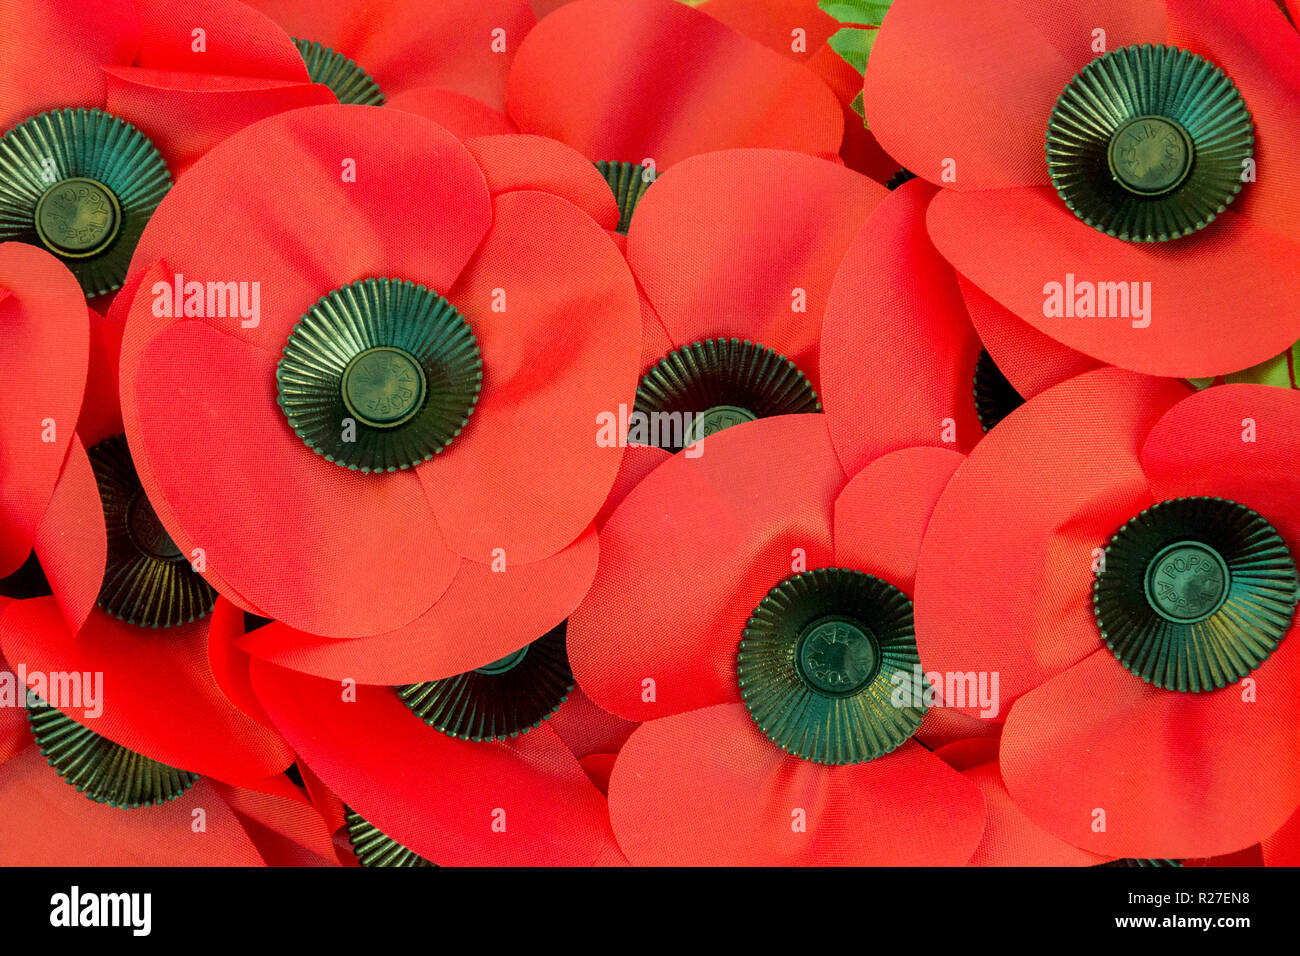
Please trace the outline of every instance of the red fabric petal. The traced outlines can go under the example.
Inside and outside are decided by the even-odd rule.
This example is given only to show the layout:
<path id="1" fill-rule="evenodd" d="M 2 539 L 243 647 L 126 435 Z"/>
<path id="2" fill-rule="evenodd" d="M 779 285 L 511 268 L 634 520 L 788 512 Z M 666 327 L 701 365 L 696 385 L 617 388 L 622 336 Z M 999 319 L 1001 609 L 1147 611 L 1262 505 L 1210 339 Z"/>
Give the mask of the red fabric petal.
<path id="1" fill-rule="evenodd" d="M 152 312 L 152 290 L 156 282 L 171 282 L 173 273 L 161 261 L 128 277 L 110 307 L 107 322 L 123 329 L 118 365 L 119 395 L 133 399 L 118 403 L 123 421 L 123 431 L 130 436 L 137 436 L 131 442 L 132 462 L 145 493 L 160 520 L 182 553 L 194 555 L 196 545 L 184 532 L 162 493 L 143 441 L 138 438 L 140 434 L 140 417 L 134 401 L 136 374 L 144 348 L 156 334 L 166 328 L 173 320 L 154 316 Z M 210 565 L 205 576 L 221 594 L 245 610 L 257 612 L 257 608 L 236 592 Z M 125 324 L 128 314 L 133 315 L 130 325 Z"/>
<path id="2" fill-rule="evenodd" d="M 1300 866 L 1300 811 L 1297 811 L 1276 833 L 1263 841 L 1262 847 L 1264 863 L 1269 866 Z"/>
<path id="3" fill-rule="evenodd" d="M 207 661 L 205 621 L 161 631 L 125 625 L 96 609 L 78 634 L 68 630 L 52 598 L 41 598 L 9 604 L 0 620 L 0 638 L 7 660 L 15 667 L 25 666 L 33 687 L 32 675 L 76 672 L 102 675 L 96 701 L 82 700 L 91 707 L 59 707 L 70 716 L 113 741 L 168 764 L 232 782 L 263 777 L 283 771 L 292 760 L 292 754 L 279 736 L 233 708 L 215 684 Z"/>
<path id="4" fill-rule="evenodd" d="M 0 73 L 0 133 L 27 117 L 49 109 L 72 106 L 99 107 L 103 104 L 105 85 L 100 66 L 107 64 L 130 64 L 140 43 L 140 21 L 132 0 L 113 0 L 87 5 L 76 0 L 8 0 L 0 10 L 0 61 L 5 67 Z"/>
<path id="5" fill-rule="evenodd" d="M 593 784 L 604 794 L 608 794 L 609 782 L 617 755 L 610 753 L 597 753 L 580 759 L 580 764 Z"/>
<path id="6" fill-rule="evenodd" d="M 611 755 L 617 753 L 637 725 L 607 712 L 599 707 L 577 686 L 548 723 L 574 755 L 580 759 L 595 754 Z"/>
<path id="7" fill-rule="evenodd" d="M 837 268 L 866 217 L 888 193 L 882 186 L 844 167 L 809 156 L 777 150 L 746 150 L 715 153 L 686 160 L 657 179 L 638 206 L 628 234 L 628 261 L 670 337 L 678 347 L 709 337 L 752 339 L 788 357 L 818 386 L 818 342 L 827 299 Z"/>
<path id="8" fill-rule="evenodd" d="M 1292 758 L 1300 721 L 1300 641 L 1294 629 L 1253 676 L 1259 698 L 1246 701 L 1239 685 L 1197 695 L 1157 689 L 1131 674 L 1104 647 L 1014 703 L 1002 734 L 1002 776 L 1014 800 L 1035 822 L 1061 838 L 1090 851 L 1117 857 L 1176 858 L 1217 855 L 1241 849 L 1273 834 L 1300 805 L 1300 780 Z M 1096 810 L 1104 811 L 1104 831 L 1095 830 Z"/>
<path id="9" fill-rule="evenodd" d="M 1093 57 L 1094 29 L 1104 29 L 1106 50 L 1142 42 L 1163 43 L 1165 31 L 1163 3 L 1103 0 L 1073 5 L 1045 5 L 1033 0 L 967 0 L 958 6 L 944 0 L 898 0 L 891 7 L 871 53 L 865 79 L 865 110 L 869 125 L 882 146 L 906 168 L 934 183 L 940 182 L 946 160 L 956 161 L 954 188 L 968 191 L 1048 182 L 1044 154 L 1044 131 L 1055 101 L 1071 77 Z"/>
<path id="10" fill-rule="evenodd" d="M 476 138 L 465 143 L 481 168 L 493 196 L 516 190 L 533 190 L 550 193 L 567 200 L 586 212 L 605 229 L 612 230 L 618 225 L 619 211 L 612 190 L 593 164 L 576 151 L 555 140 L 532 135 L 496 135 Z"/>
<path id="11" fill-rule="evenodd" d="M 1259 169 L 1271 171 L 1246 186 L 1231 207 L 1255 223 L 1293 241 L 1300 240 L 1300 163 L 1293 146 L 1300 138 L 1300 35 L 1287 24 L 1281 11 L 1269 0 L 1168 0 L 1169 42 L 1205 57 L 1228 74 L 1246 101 L 1256 133 L 1252 155 Z"/>
<path id="12" fill-rule="evenodd" d="M 135 63 L 145 69 L 233 76 L 270 78 L 301 82 L 307 82 L 306 66 L 289 36 L 265 15 L 236 0 L 187 0 L 183 7 L 169 0 L 134 0 L 142 25 L 141 45 Z M 203 30 L 201 37 L 194 34 L 197 29 Z"/>
<path id="13" fill-rule="evenodd" d="M 317 856 L 330 865 L 337 865 L 332 838 L 332 832 L 307 795 L 281 775 L 258 783 L 255 789 L 236 787 L 213 781 L 213 787 L 236 813 Z"/>
<path id="14" fill-rule="evenodd" d="M 737 425 L 703 440 L 697 459 L 680 453 L 653 471 L 626 498 L 601 530 L 601 561 L 590 593 L 569 620 L 568 651 L 578 682 L 600 707 L 631 720 L 644 720 L 722 702 L 739 701 L 735 658 L 744 625 L 756 605 L 774 585 L 797 571 L 832 564 L 831 507 L 845 480 L 829 442 L 823 416 L 793 414 Z"/>
<path id="15" fill-rule="evenodd" d="M 993 720 L 969 715 L 949 707 L 938 705 L 928 708 L 920 728 L 916 731 L 915 739 L 932 749 L 971 739 L 985 740 L 992 739 L 995 743 L 1003 725 Z"/>
<path id="16" fill-rule="evenodd" d="M 546 724 L 508 743 L 479 743 L 456 740 L 426 725 L 403 705 L 391 688 L 362 685 L 355 687 L 355 701 L 349 702 L 338 685 L 255 661 L 251 675 L 260 700 L 301 756 L 349 806 L 393 838 L 432 861 L 448 865 L 589 865 L 609 830 L 605 802 L 568 749 Z M 493 831 L 494 821 L 504 821 L 504 832 Z"/>
<path id="17" fill-rule="evenodd" d="M 671 458 L 672 454 L 667 449 L 648 445 L 629 445 L 624 454 L 621 466 L 613 487 L 596 519 L 597 528 L 602 527 L 624 499 L 647 475 L 661 464 Z"/>
<path id="18" fill-rule="evenodd" d="M 1300 304 L 1289 288 L 1300 245 L 1265 230 L 1231 209 L 1200 233 L 1168 243 L 1133 243 L 1118 241 L 1084 224 L 1065 206 L 1051 188 L 962 193 L 944 190 L 929 205 L 928 225 L 935 244 L 959 272 L 1024 321 L 1065 345 L 1102 361 L 1150 374 L 1190 377 L 1213 376 L 1243 369 L 1280 353 L 1300 337 Z M 1144 318 L 1049 316 L 1047 284 L 1071 282 L 1141 284 Z"/>
<path id="19" fill-rule="evenodd" d="M 467 95 L 435 87 L 416 87 L 386 98 L 385 105 L 392 109 L 398 109 L 420 115 L 437 123 L 464 141 L 473 137 L 517 133 L 516 128 L 506 115 Z"/>
<path id="20" fill-rule="evenodd" d="M 623 449 L 603 446 L 596 440 L 601 416 L 633 403 L 638 375 L 640 312 L 635 286 L 622 255 L 596 223 L 566 200 L 541 192 L 524 191 L 497 196 L 493 228 L 449 296 L 473 327 L 483 358 L 483 390 L 468 426 L 446 451 L 416 470 L 449 545 L 465 558 L 491 563 L 502 551 L 508 563 L 529 563 L 553 555 L 577 539 L 595 517 L 618 472 Z"/>
<path id="21" fill-rule="evenodd" d="M 1066 347 L 1010 312 L 959 274 L 957 278 L 970 320 L 978 334 L 979 339 L 998 367 L 1021 396 L 1027 399 L 1056 384 L 1099 367 L 1101 363 L 1090 357 Z"/>
<path id="22" fill-rule="evenodd" d="M 936 252 L 925 229 L 925 211 L 936 189 L 920 181 L 910 181 L 888 195 L 859 231 L 838 270 L 827 304 L 821 346 L 823 399 L 833 442 L 846 471 L 852 474 L 883 453 L 914 445 L 945 445 L 965 452 L 983 436 L 973 402 L 972 381 L 980 346 L 960 295 L 952 269 Z"/>
<path id="23" fill-rule="evenodd" d="M 106 110 L 133 123 L 153 141 L 165 160 L 174 179 L 179 176 L 218 142 L 254 123 L 287 110 L 338 103 L 334 94 L 325 86 L 304 81 L 204 75 L 125 67 L 105 68 L 108 84 Z"/>
<path id="24" fill-rule="evenodd" d="M 206 781 L 200 781 L 181 797 L 159 806 L 127 812 L 88 800 L 49 768 L 35 747 L 0 766 L 0 864 L 12 866 L 260 866 L 264 863 L 229 807 Z M 197 833 L 193 828 L 195 810 L 203 810 L 205 828 Z"/>
<path id="25" fill-rule="evenodd" d="M 68 627 L 75 633 L 85 622 L 95 604 L 103 582 L 107 552 L 107 537 L 104 514 L 97 482 L 86 451 L 79 438 L 74 436 L 55 492 L 36 532 L 34 550 Z"/>
<path id="26" fill-rule="evenodd" d="M 1136 456 L 1142 440 L 1161 414 L 1189 392 L 1185 385 L 1106 368 L 1069 381 L 1029 401 L 990 432 L 958 470 L 935 508 L 921 551 L 915 594 L 918 648 L 927 669 L 948 672 L 998 672 L 1003 715 L 1013 699 L 1090 654 L 1100 643 L 1091 603 L 1094 558 L 1119 526 L 1153 502 Z"/>
<path id="27" fill-rule="evenodd" d="M 135 395 L 126 398 L 139 406 L 140 433 L 128 433 L 133 447 L 145 446 L 161 492 L 187 537 L 205 550 L 208 565 L 272 617 L 308 632 L 343 637 L 378 633 L 407 624 L 429 608 L 450 584 L 460 562 L 446 546 L 411 471 L 379 475 L 348 471 L 311 452 L 292 431 L 276 401 L 275 355 L 223 334 L 200 321 L 182 321 L 156 336 L 140 360 Z M 187 415 L 176 415 L 176 396 L 187 396 Z M 401 542 L 401 565 L 391 560 L 396 542 Z"/>
<path id="28" fill-rule="evenodd" d="M 10 575 L 27 559 L 39 522 L 52 496 L 75 429 L 86 381 L 90 337 L 87 307 L 78 282 L 55 257 L 30 245 L 12 242 L 0 244 L 0 331 L 6 345 L 0 363 L 0 489 L 0 577 Z"/>
<path id="29" fill-rule="evenodd" d="M 104 439 L 124 433 L 119 398 L 119 362 L 125 314 L 118 311 L 107 317 L 88 309 L 90 322 L 89 362 L 85 393 L 76 429 L 87 450 Z"/>
<path id="30" fill-rule="evenodd" d="M 938 499 L 964 457 L 951 449 L 918 447 L 889 454 L 868 465 L 846 485 L 834 503 L 835 565 L 873 574 L 912 595 L 922 540 Z"/>
<path id="31" fill-rule="evenodd" d="M 245 634 L 244 612 L 226 599 L 219 595 L 209 619 L 207 644 L 209 665 L 218 688 L 235 707 L 267 727 L 273 724 L 253 692 L 249 675 L 251 657 L 236 644 Z"/>
<path id="32" fill-rule="evenodd" d="M 620 846 L 634 865 L 961 865 L 967 861 L 980 839 L 984 813 L 978 788 L 921 746 L 909 741 L 886 757 L 857 765 L 829 767 L 793 758 L 763 736 L 742 704 L 725 704 L 650 721 L 633 733 L 618 757 L 610 784 L 610 814 Z"/>
<path id="33" fill-rule="evenodd" d="M 520 48 L 509 77 L 509 113 L 522 130 L 544 134 L 571 144 L 590 159 L 639 162 L 651 157 L 661 171 L 693 154 L 745 146 L 787 149 L 818 155 L 834 155 L 843 136 L 843 117 L 837 99 L 813 73 L 737 33 L 711 17 L 673 0 L 578 0 L 556 11 L 531 31 Z"/>
<path id="34" fill-rule="evenodd" d="M 1152 428 L 1142 448 L 1141 461 L 1156 499 L 1200 495 L 1228 498 L 1259 511 L 1285 537 L 1294 556 L 1300 555 L 1300 507 L 1297 500 L 1300 483 L 1294 466 L 1300 458 L 1300 392 L 1261 385 L 1237 384 L 1219 386 L 1191 395 L 1169 410 Z"/>
<path id="35" fill-rule="evenodd" d="M 766 0 L 758 4 L 751 0 L 708 0 L 703 7 L 704 12 L 742 34 L 795 61 L 808 62 L 813 55 L 839 27 L 839 22 L 820 10 L 812 7 L 803 0 Z M 803 31 L 804 51 L 799 52 L 792 49 L 795 29 Z"/>
<path id="36" fill-rule="evenodd" d="M 262 121 L 230 137 L 207 153 L 166 196 L 149 222 L 134 255 L 132 272 L 165 259 L 167 280 L 180 273 L 185 281 L 260 282 L 260 323 L 244 329 L 241 317 L 206 318 L 213 326 L 279 355 L 292 326 L 319 297 L 342 285 L 365 277 L 388 276 L 413 280 L 445 294 L 488 229 L 491 217 L 490 201 L 478 167 L 460 142 L 436 125 L 399 111 L 336 105 L 293 110 Z M 355 160 L 355 182 L 344 182 L 345 160 Z M 428 242 L 410 242 L 417 235 L 430 237 Z"/>
<path id="37" fill-rule="evenodd" d="M 1088 852 L 1067 843 L 1038 826 L 1015 804 L 1002 781 L 997 762 L 993 760 L 966 770 L 963 775 L 976 784 L 983 795 L 987 814 L 984 833 L 969 864 L 981 867 L 1034 866 L 1091 866 L 1105 862 L 1109 857 Z"/>
<path id="38" fill-rule="evenodd" d="M 276 622 L 252 632 L 239 643 L 244 652 L 288 668 L 332 679 L 350 679 L 373 684 L 402 684 L 460 674 L 500 658 L 538 638 L 565 619 L 583 597 L 595 573 L 599 548 L 594 531 L 589 531 L 573 545 L 549 559 L 525 565 L 510 565 L 501 573 L 477 562 L 463 561 L 445 594 L 424 614 L 409 625 L 389 633 L 346 641 L 315 637 Z"/>
<path id="39" fill-rule="evenodd" d="M 8 760 L 33 741 L 28 729 L 25 707 L 20 706 L 22 700 L 19 696 L 11 704 L 6 701 L 6 706 L 0 706 L 0 764 Z M 14 673 L 12 668 L 0 653 L 0 673 L 10 674 Z M 0 616 L 2 616 L 7 606 L 15 602 L 5 598 L 0 598 Z"/>
<path id="40" fill-rule="evenodd" d="M 438 86 L 472 97 L 497 110 L 504 110 L 506 78 L 513 57 L 536 19 L 527 0 L 495 0 L 490 5 L 477 0 L 444 0 L 432 5 L 425 0 L 391 0 L 379 6 L 368 0 L 333 0 L 327 10 L 312 0 L 250 0 L 250 5 L 265 11 L 295 37 L 318 41 L 353 59 L 373 77 L 386 94 L 396 94 L 413 87 Z M 497 42 L 496 28 L 504 31 L 501 44 Z"/>

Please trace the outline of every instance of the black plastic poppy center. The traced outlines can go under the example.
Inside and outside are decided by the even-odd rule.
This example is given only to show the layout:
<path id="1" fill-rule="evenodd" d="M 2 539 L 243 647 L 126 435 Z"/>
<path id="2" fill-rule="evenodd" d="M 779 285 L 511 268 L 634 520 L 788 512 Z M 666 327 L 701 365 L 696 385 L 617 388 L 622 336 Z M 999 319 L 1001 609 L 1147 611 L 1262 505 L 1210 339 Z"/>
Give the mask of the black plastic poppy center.
<path id="1" fill-rule="evenodd" d="M 499 675 L 512 670 L 522 662 L 528 651 L 528 645 L 495 661 L 475 669 L 475 673 L 487 675 Z"/>
<path id="2" fill-rule="evenodd" d="M 619 222 L 615 230 L 624 236 L 628 233 L 635 210 L 654 180 L 653 173 L 645 167 L 637 163 L 614 161 L 598 161 L 594 164 L 609 186 L 619 210 Z"/>
<path id="3" fill-rule="evenodd" d="M 63 180 L 50 187 L 41 197 L 36 206 L 34 226 L 40 239 L 52 252 L 67 257 L 87 257 L 95 255 L 111 245 L 116 238 L 121 222 L 121 208 L 117 198 L 109 188 L 94 179 L 78 177 Z"/>
<path id="4" fill-rule="evenodd" d="M 321 43 L 295 38 L 294 42 L 304 62 L 311 82 L 328 86 L 341 104 L 379 106 L 385 102 L 385 96 L 376 82 L 363 68 L 350 58 Z"/>
<path id="5" fill-rule="evenodd" d="M 126 521 L 128 533 L 136 546 L 143 553 L 161 561 L 175 561 L 183 559 L 184 555 L 167 532 L 145 494 L 140 490 L 135 493 L 128 504 Z"/>
<path id="6" fill-rule="evenodd" d="M 383 346 L 368 349 L 355 356 L 344 370 L 341 385 L 342 398 L 349 412 L 362 423 L 376 428 L 392 428 L 407 422 L 419 411 L 425 396 L 426 380 L 419 362 L 409 353 L 401 349 Z"/>
<path id="7" fill-rule="evenodd" d="M 1146 44 L 1119 47 L 1092 60 L 1067 84 L 1057 100 L 1047 125 L 1045 158 L 1052 183 L 1068 208 L 1087 224 L 1108 235 L 1130 242 L 1164 242 L 1188 235 L 1212 223 L 1251 179 L 1254 132 L 1250 112 L 1232 79 L 1207 59 L 1175 46 Z"/>
<path id="8" fill-rule="evenodd" d="M 483 374 L 481 351 L 469 323 L 449 301 L 424 285 L 393 278 L 370 278 L 350 283 L 326 294 L 305 312 L 290 334 L 276 372 L 279 404 L 293 429 L 309 449 L 340 466 L 364 472 L 388 472 L 413 467 L 441 453 L 467 427 L 478 400 Z"/>
<path id="9" fill-rule="evenodd" d="M 973 393 L 976 415 L 984 432 L 988 432 L 1024 403 L 1024 399 L 1006 377 L 986 349 L 982 349 L 976 363 L 973 378 Z"/>
<path id="10" fill-rule="evenodd" d="M 99 491 L 107 535 L 106 564 L 97 606 L 118 619 L 143 627 L 173 627 L 200 619 L 212 610 L 217 592 L 195 569 L 170 536 L 147 497 L 136 473 L 125 436 L 117 435 L 97 443 L 88 453 Z"/>
<path id="11" fill-rule="evenodd" d="M 1128 120 L 1112 134 L 1108 150 L 1109 168 L 1119 183 L 1136 194 L 1151 196 L 1167 193 L 1181 185 L 1191 171 L 1195 156 L 1195 147 L 1185 128 L 1175 120 L 1155 115 L 1147 115 Z"/>
<path id="12" fill-rule="evenodd" d="M 880 667 L 879 647 L 874 637 L 862 622 L 842 616 L 828 616 L 812 623 L 805 628 L 798 639 L 796 657 L 799 674 L 810 687 L 824 694 L 838 696 L 856 693 L 876 676 Z"/>
<path id="13" fill-rule="evenodd" d="M 541 637 L 519 649 L 474 670 L 444 678 L 396 687 L 395 691 L 404 704 L 428 725 L 450 736 L 469 741 L 498 741 L 516 737 L 538 727 L 558 710 L 575 686 L 567 655 L 567 622 L 563 622 Z"/>
<path id="14" fill-rule="evenodd" d="M 647 437 L 629 434 L 628 441 L 655 445 L 677 451 L 732 426 L 777 415 L 821 412 L 821 404 L 809 381 L 793 362 L 771 349 L 752 342 L 733 339 L 704 339 L 669 353 L 645 374 L 637 390 L 635 410 L 646 418 Z"/>
<path id="15" fill-rule="evenodd" d="M 1162 501 L 1134 517 L 1115 533 L 1098 563 L 1093 590 L 1094 613 L 1101 636 L 1122 664 L 1145 681 L 1168 690 L 1199 692 L 1222 688 L 1248 675 L 1274 651 L 1290 628 L 1297 602 L 1298 572 L 1285 541 L 1262 515 L 1236 502 L 1218 498 L 1190 497 Z"/>
<path id="16" fill-rule="evenodd" d="M 904 593 L 879 578 L 849 569 L 825 568 L 793 575 L 777 584 L 756 606 L 743 631 L 737 661 L 737 676 L 742 698 L 759 729 L 778 746 L 794 756 L 825 764 L 851 764 L 872 760 L 894 750 L 915 733 L 925 713 L 924 690 L 918 677 L 920 664 L 913 628 L 912 603 Z"/>
<path id="17" fill-rule="evenodd" d="M 1206 619 L 1221 607 L 1228 595 L 1231 576 L 1226 562 L 1214 548 L 1197 541 L 1185 541 L 1172 544 L 1163 549 L 1151 560 L 1146 573 L 1146 596 L 1153 609 L 1166 620 L 1176 623 L 1193 623 Z"/>

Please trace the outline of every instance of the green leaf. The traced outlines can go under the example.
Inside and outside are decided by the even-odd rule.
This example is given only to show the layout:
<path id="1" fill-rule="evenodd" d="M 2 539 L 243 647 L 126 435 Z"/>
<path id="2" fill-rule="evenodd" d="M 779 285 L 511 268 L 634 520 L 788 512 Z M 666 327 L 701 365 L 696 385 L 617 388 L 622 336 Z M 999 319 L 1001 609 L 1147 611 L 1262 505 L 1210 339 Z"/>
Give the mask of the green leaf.
<path id="1" fill-rule="evenodd" d="M 828 41 L 830 47 L 856 70 L 860 73 L 864 73 L 867 65 L 868 59 L 878 31 L 845 27 L 833 34 Z"/>
<path id="2" fill-rule="evenodd" d="M 839 22 L 864 26 L 880 26 L 885 16 L 892 4 L 893 0 L 819 0 L 818 7 Z"/>
<path id="3" fill-rule="evenodd" d="M 854 112 L 863 118 L 865 126 L 866 119 L 865 117 L 864 96 L 864 91 L 859 90 L 850 105 Z"/>

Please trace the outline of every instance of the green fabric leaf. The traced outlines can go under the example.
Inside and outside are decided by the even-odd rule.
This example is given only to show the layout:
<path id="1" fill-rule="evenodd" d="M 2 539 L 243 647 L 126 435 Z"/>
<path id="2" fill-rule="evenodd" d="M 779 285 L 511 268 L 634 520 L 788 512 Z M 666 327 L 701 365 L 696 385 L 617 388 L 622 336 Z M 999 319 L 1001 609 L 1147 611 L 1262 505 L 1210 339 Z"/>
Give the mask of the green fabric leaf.
<path id="1" fill-rule="evenodd" d="M 866 121 L 865 117 L 864 96 L 864 91 L 859 90 L 849 106 L 860 116 L 864 118 L 864 126 Z"/>
<path id="2" fill-rule="evenodd" d="M 880 26 L 894 0 L 819 0 L 818 7 L 839 22 L 864 26 Z"/>
<path id="3" fill-rule="evenodd" d="M 868 59 L 878 31 L 846 27 L 833 34 L 828 41 L 829 46 L 856 70 L 860 73 L 864 73 L 867 65 Z"/>

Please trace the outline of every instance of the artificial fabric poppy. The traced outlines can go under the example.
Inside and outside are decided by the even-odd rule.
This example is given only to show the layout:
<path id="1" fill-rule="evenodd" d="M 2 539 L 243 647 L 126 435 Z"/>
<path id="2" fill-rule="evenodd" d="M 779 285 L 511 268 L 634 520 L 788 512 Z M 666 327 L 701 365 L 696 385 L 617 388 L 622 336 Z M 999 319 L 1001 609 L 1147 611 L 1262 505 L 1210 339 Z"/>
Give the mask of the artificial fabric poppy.
<path id="1" fill-rule="evenodd" d="M 853 473 L 884 453 L 915 445 L 937 445 L 965 452 L 1026 398 L 1055 383 L 1097 366 L 1096 361 L 1057 343 L 1007 311 L 956 273 L 936 250 L 925 228 L 925 213 L 938 188 L 914 178 L 896 187 L 867 218 L 846 252 L 827 298 L 820 346 L 822 391 L 832 440 L 846 472 Z"/>
<path id="2" fill-rule="evenodd" d="M 339 639 L 381 634 L 404 651 L 407 676 L 374 678 L 385 683 L 451 676 L 503 657 L 565 618 L 588 584 L 597 551 L 590 525 L 613 484 L 623 452 L 594 442 L 596 415 L 633 399 L 640 348 L 639 298 L 624 259 L 604 228 L 578 207 L 554 194 L 509 185 L 492 196 L 488 184 L 503 181 L 441 127 L 408 114 L 374 107 L 338 106 L 293 111 L 252 126 L 207 154 L 161 204 L 137 252 L 122 361 L 123 414 L 137 470 L 161 520 L 185 554 L 203 548 L 209 582 L 237 605 L 302 633 Z M 213 283 L 237 285 L 259 300 L 254 319 L 202 305 L 177 309 L 176 288 L 209 290 Z M 526 151 L 533 137 L 504 137 Z M 483 634 L 474 621 L 502 620 Z"/>
<path id="3" fill-rule="evenodd" d="M 880 143 L 910 171 L 943 187 L 926 211 L 929 233 L 940 253 L 974 286 L 1043 334 L 1097 360 L 1151 374 L 1200 377 L 1236 372 L 1280 353 L 1300 337 L 1300 307 L 1289 289 L 1300 244 L 1300 194 L 1286 154 L 1300 131 L 1300 38 L 1270 0 L 1113 0 L 1048 10 L 1028 0 L 964 3 L 958 11 L 938 0 L 898 0 L 886 15 L 864 77 L 866 115 Z"/>
<path id="4" fill-rule="evenodd" d="M 297 749 L 301 764 L 325 782 L 346 808 L 345 826 L 353 850 L 363 866 L 494 865 L 626 865 L 610 831 L 603 786 L 611 752 L 618 751 L 631 725 L 602 712 L 574 690 L 561 627 L 499 661 L 449 679 L 396 687 L 324 680 L 254 659 L 250 682 L 260 705 Z"/>
<path id="5" fill-rule="evenodd" d="M 575 0 L 547 15 L 526 37 L 512 64 L 507 87 L 507 113 L 521 131 L 549 136 L 569 144 L 605 169 L 613 180 L 650 162 L 659 172 L 694 154 L 738 147 L 770 147 L 834 158 L 840 147 L 845 123 L 838 100 L 813 72 L 738 33 L 712 17 L 674 0 Z"/>
<path id="6" fill-rule="evenodd" d="M 213 144 L 248 123 L 286 109 L 335 102 L 328 88 L 310 83 L 305 65 L 288 36 L 264 16 L 233 0 L 202 0 L 179 9 L 164 0 L 115 0 L 90 7 L 64 0 L 52 3 L 23 1 L 6 5 L 0 36 L 0 166 L 5 173 L 0 191 L 0 239 L 17 239 L 44 247 L 66 261 L 90 298 L 117 290 L 143 227 L 176 176 Z"/>
<path id="7" fill-rule="evenodd" d="M 629 720 L 642 721 L 616 757 L 609 788 L 610 816 L 620 847 L 634 865 L 729 864 L 963 864 L 979 844 L 985 816 L 979 789 L 920 744 L 930 718 L 920 694 L 910 598 L 920 540 L 934 502 L 962 456 L 947 449 L 911 449 L 883 457 L 848 481 L 829 441 L 824 415 L 789 415 L 743 423 L 703 439 L 699 457 L 675 456 L 644 477 L 601 528 L 601 564 L 590 593 L 569 620 L 569 644 L 575 675 L 597 705 Z"/>
<path id="8" fill-rule="evenodd" d="M 644 298 L 642 377 L 634 408 L 646 423 L 676 423 L 655 415 L 693 416 L 674 434 L 636 434 L 634 418 L 627 440 L 675 451 L 730 424 L 774 415 L 819 411 L 819 357 L 822 320 L 835 272 L 856 231 L 887 193 L 879 184 L 839 164 L 785 150 L 743 149 L 720 151 L 686 159 L 659 177 L 635 206 L 627 232 L 626 257 Z"/>
<path id="9" fill-rule="evenodd" d="M 917 572 L 917 639 L 925 665 L 943 672 L 998 672 L 1005 720 L 999 755 L 1002 778 L 1015 803 L 1039 826 L 1077 847 L 1100 855 L 1174 859 L 1232 853 L 1276 832 L 1300 803 L 1300 778 L 1290 757 L 1300 716 L 1300 644 L 1292 630 L 1300 536 L 1292 462 L 1300 442 L 1300 394 L 1266 386 L 1224 384 L 1195 394 L 1186 384 L 1102 368 L 1047 390 L 1018 409 L 974 448 L 938 501 L 927 532 Z"/>

